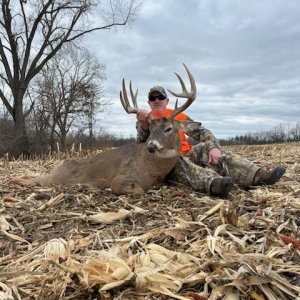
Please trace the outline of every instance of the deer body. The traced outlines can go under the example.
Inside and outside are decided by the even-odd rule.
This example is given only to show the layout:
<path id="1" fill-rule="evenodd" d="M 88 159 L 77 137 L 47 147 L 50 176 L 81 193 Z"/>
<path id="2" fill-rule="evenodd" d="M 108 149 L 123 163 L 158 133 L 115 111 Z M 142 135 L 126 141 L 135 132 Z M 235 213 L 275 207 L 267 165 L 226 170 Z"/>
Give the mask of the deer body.
<path id="1" fill-rule="evenodd" d="M 50 174 L 33 179 L 34 184 L 50 186 L 54 184 L 71 185 L 80 183 L 88 186 L 100 188 L 111 188 L 112 192 L 116 194 L 141 194 L 156 185 L 163 182 L 165 177 L 172 169 L 175 165 L 178 159 L 180 151 L 180 138 L 174 148 L 176 155 L 167 158 L 161 157 L 155 153 L 150 153 L 147 148 L 149 142 L 137 144 L 138 143 L 129 143 L 114 149 L 97 154 L 94 158 L 88 158 L 70 159 L 65 161 L 50 173 Z"/>

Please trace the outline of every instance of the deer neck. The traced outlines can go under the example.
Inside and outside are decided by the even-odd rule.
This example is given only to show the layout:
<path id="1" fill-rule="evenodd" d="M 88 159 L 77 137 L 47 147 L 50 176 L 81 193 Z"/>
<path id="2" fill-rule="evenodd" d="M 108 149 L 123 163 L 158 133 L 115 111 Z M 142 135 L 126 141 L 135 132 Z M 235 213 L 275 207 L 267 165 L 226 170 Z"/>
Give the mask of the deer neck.
<path id="1" fill-rule="evenodd" d="M 171 170 L 175 165 L 179 157 L 180 153 L 180 148 L 176 149 L 169 149 L 162 152 L 151 153 L 147 150 L 147 146 L 145 144 L 145 148 L 141 157 L 142 160 L 147 164 L 147 168 L 148 172 L 154 176 L 164 176 L 171 171 Z"/>

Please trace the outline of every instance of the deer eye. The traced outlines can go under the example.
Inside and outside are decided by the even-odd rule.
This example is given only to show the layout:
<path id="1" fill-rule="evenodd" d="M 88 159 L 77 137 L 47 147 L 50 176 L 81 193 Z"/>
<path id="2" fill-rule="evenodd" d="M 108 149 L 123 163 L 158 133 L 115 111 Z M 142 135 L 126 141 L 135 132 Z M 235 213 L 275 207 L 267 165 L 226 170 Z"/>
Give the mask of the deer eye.
<path id="1" fill-rule="evenodd" d="M 170 132 L 172 129 L 172 127 L 169 127 L 165 129 L 165 132 Z"/>

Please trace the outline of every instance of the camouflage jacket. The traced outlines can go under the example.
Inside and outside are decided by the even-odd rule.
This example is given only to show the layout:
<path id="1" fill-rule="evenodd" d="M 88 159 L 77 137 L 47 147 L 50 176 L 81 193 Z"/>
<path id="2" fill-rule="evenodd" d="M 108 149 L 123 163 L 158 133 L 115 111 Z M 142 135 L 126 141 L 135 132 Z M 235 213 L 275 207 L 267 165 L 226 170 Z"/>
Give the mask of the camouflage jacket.
<path id="1" fill-rule="evenodd" d="M 188 121 L 191 121 L 191 126 L 189 126 L 189 131 L 185 131 L 185 134 L 194 140 L 196 140 L 196 143 L 203 142 L 208 144 L 208 149 L 217 148 L 221 149 L 219 142 L 216 137 L 215 137 L 211 131 L 202 126 L 200 122 L 194 122 L 192 119 L 188 118 Z M 150 131 L 142 128 L 140 123 L 138 122 L 136 123 L 137 135 L 137 141 L 138 143 L 145 142 L 147 139 L 150 133 Z"/>

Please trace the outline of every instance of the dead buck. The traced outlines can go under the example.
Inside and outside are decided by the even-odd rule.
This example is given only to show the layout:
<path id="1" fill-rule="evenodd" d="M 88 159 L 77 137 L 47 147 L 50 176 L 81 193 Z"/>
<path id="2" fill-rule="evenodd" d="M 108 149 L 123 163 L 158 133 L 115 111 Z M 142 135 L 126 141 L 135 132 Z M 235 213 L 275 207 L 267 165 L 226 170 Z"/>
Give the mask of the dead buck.
<path id="1" fill-rule="evenodd" d="M 179 129 L 184 131 L 190 122 L 182 121 L 175 121 L 173 118 L 192 104 L 196 97 L 196 86 L 194 78 L 186 66 L 184 65 L 189 77 L 191 85 L 191 92 L 187 91 L 184 83 L 180 76 L 176 73 L 182 87 L 182 93 L 177 93 L 170 91 L 174 96 L 188 99 L 182 106 L 177 107 L 177 102 L 173 112 L 167 117 L 152 119 L 150 125 L 150 135 L 148 139 L 145 143 L 129 143 L 114 149 L 97 154 L 94 158 L 83 158 L 66 160 L 49 174 L 29 180 L 15 179 L 11 181 L 14 183 L 20 183 L 46 186 L 60 184 L 65 185 L 82 184 L 99 188 L 111 188 L 111 191 L 116 194 L 141 194 L 156 185 L 163 182 L 166 176 L 172 169 L 175 165 L 179 157 L 181 148 L 181 141 L 178 132 Z M 129 104 L 124 78 L 120 95 L 120 99 L 123 106 L 127 113 L 137 113 L 138 108 L 137 103 L 137 97 L 138 89 L 134 95 L 132 90 L 132 86 L 130 81 L 130 93 L 133 106 Z"/>

